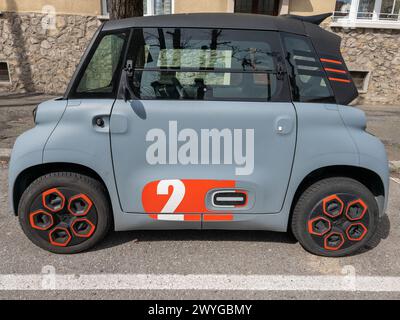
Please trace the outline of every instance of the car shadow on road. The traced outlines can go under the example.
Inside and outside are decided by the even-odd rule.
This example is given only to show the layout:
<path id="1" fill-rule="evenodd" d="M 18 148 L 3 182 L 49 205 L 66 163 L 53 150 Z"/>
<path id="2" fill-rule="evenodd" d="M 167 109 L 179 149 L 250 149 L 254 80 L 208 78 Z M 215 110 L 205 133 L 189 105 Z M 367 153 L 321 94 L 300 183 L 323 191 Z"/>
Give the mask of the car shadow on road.
<path id="1" fill-rule="evenodd" d="M 295 244 L 298 241 L 289 233 L 284 233 L 265 231 L 253 231 L 219 230 L 152 230 L 150 231 L 137 231 L 111 232 L 102 243 L 91 250 L 94 251 L 103 250 L 131 242 L 146 242 L 169 241 L 219 241 L 264 242 Z"/>
<path id="2" fill-rule="evenodd" d="M 99 251 L 119 246 L 131 242 L 146 242 L 169 241 L 223 241 L 228 242 L 232 241 L 249 242 L 265 242 L 291 244 L 298 242 L 290 232 L 285 233 L 265 231 L 247 231 L 225 230 L 153 230 L 149 231 L 137 231 L 111 232 L 104 241 L 89 251 Z M 386 214 L 382 219 L 374 236 L 367 245 L 353 255 L 358 255 L 369 251 L 377 247 L 381 241 L 388 238 L 391 226 L 389 218 Z"/>

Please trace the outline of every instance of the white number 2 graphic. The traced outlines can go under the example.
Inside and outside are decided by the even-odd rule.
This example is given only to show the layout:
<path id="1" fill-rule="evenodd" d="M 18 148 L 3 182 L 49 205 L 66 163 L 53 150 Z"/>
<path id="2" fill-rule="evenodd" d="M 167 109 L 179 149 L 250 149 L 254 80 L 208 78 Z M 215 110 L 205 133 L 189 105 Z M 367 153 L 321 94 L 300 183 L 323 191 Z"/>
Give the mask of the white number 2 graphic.
<path id="1" fill-rule="evenodd" d="M 165 206 L 161 211 L 161 213 L 174 213 L 175 211 L 181 203 L 185 195 L 185 187 L 184 183 L 180 180 L 161 180 L 157 186 L 157 195 L 169 195 L 169 187 L 171 186 L 173 187 L 173 191 Z"/>

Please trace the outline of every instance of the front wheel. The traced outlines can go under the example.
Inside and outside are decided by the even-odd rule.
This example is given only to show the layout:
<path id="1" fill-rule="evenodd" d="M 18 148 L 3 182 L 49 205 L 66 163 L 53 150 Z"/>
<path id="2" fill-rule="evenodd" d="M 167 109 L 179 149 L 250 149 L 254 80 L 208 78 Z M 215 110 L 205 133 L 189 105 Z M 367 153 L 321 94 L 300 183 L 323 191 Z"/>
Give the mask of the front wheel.
<path id="1" fill-rule="evenodd" d="M 58 172 L 45 175 L 34 181 L 23 193 L 18 209 L 19 220 L 22 228 L 27 237 L 35 244 L 43 249 L 54 253 L 69 254 L 81 252 L 89 249 L 102 240 L 109 230 L 112 222 L 111 211 L 106 191 L 100 182 L 92 178 L 80 174 L 69 172 Z"/>
<path id="2" fill-rule="evenodd" d="M 300 197 L 294 209 L 292 220 L 292 231 L 296 238 L 307 251 L 320 256 L 337 257 L 350 255 L 356 253 L 366 245 L 376 231 L 379 218 L 379 211 L 375 198 L 368 188 L 357 181 L 349 178 L 338 178 L 328 178 L 317 182 L 309 187 Z"/>

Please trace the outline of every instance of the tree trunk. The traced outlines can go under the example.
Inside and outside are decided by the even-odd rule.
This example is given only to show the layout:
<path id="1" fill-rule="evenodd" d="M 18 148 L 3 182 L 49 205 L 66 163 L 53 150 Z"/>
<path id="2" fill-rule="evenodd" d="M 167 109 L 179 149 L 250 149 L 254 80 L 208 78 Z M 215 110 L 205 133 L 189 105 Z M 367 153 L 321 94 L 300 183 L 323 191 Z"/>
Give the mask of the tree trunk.
<path id="1" fill-rule="evenodd" d="M 143 0 L 109 0 L 108 3 L 110 16 L 110 20 L 120 19 L 139 16 L 143 16 Z"/>

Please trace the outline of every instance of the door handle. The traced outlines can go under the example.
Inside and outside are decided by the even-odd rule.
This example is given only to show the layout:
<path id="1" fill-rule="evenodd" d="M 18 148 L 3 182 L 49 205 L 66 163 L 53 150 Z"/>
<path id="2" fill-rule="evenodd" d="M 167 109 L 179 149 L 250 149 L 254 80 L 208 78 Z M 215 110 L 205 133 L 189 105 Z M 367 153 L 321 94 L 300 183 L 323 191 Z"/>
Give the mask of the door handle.
<path id="1" fill-rule="evenodd" d="M 103 133 L 108 132 L 109 126 L 109 116 L 105 115 L 97 115 L 92 118 L 92 126 L 95 131 Z"/>
<path id="2" fill-rule="evenodd" d="M 104 128 L 105 123 L 103 119 L 101 118 L 103 117 L 96 117 L 95 120 L 95 124 L 97 127 Z"/>
<path id="3" fill-rule="evenodd" d="M 113 134 L 123 134 L 127 132 L 128 132 L 128 121 L 127 117 L 123 114 L 113 113 L 111 117 L 110 132 Z"/>

